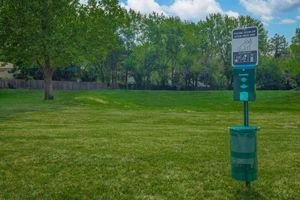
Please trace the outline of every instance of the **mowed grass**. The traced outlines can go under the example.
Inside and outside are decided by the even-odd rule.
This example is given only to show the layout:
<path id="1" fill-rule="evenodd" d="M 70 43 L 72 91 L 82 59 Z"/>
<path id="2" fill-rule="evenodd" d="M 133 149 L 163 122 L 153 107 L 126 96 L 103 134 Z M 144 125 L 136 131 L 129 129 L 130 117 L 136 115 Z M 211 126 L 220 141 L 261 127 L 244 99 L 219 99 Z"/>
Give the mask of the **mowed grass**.
<path id="1" fill-rule="evenodd" d="M 43 91 L 31 90 L 0 90 L 0 199 L 300 199 L 300 91 L 257 91 L 257 102 L 250 102 L 250 124 L 262 127 L 258 134 L 258 147 L 259 179 L 253 183 L 250 190 L 245 189 L 244 183 L 233 180 L 230 174 L 229 133 L 228 127 L 232 125 L 243 125 L 242 103 L 232 101 L 232 91 L 200 92 L 148 91 L 55 91 L 55 101 L 42 101 Z"/>

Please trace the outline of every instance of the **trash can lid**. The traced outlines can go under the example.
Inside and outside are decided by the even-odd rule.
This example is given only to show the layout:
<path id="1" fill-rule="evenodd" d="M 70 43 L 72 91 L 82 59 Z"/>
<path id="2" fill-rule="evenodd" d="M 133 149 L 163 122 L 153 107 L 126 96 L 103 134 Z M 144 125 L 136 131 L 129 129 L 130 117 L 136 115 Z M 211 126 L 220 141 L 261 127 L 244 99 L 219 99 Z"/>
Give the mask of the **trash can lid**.
<path id="1" fill-rule="evenodd" d="M 259 128 L 255 126 L 231 126 L 229 127 L 230 129 L 231 130 L 240 132 L 241 130 L 241 132 L 246 131 L 255 131 L 259 130 Z"/>

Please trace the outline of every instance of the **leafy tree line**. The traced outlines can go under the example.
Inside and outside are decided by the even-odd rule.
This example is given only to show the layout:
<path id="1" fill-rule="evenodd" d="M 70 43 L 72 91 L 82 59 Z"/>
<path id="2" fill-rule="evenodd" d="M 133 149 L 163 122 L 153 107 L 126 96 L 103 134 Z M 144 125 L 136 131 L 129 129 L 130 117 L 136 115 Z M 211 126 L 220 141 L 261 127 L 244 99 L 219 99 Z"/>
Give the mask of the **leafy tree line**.
<path id="1" fill-rule="evenodd" d="M 234 18 L 217 14 L 213 14 L 198 22 L 183 21 L 175 17 L 168 17 L 154 13 L 149 15 L 142 15 L 134 11 L 121 8 L 117 0 L 90 0 L 87 5 L 80 4 L 78 0 L 1 0 L 0 5 L 0 60 L 13 63 L 15 67 L 12 72 L 16 78 L 29 79 L 45 79 L 45 99 L 53 99 L 52 80 L 69 80 L 96 81 L 106 83 L 113 87 L 144 89 L 230 89 L 232 85 L 231 46 L 231 31 L 236 27 L 256 26 L 259 30 L 259 42 L 260 58 L 257 70 L 257 87 L 263 89 L 290 89 L 300 85 L 300 29 L 297 29 L 290 46 L 285 37 L 277 34 L 268 40 L 266 29 L 261 22 L 248 16 L 242 16 Z"/>

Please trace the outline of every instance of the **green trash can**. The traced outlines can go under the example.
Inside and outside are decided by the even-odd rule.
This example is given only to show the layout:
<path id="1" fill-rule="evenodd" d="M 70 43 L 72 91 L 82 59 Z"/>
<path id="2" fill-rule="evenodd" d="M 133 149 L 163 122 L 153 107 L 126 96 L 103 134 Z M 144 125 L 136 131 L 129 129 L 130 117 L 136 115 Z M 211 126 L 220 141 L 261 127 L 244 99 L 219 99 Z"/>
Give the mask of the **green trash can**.
<path id="1" fill-rule="evenodd" d="M 258 128 L 254 126 L 231 126 L 230 129 L 230 144 L 231 156 L 232 178 L 240 181 L 244 181 L 249 182 L 253 181 L 257 179 L 257 156 L 256 149 L 257 151 L 256 144 L 256 133 L 258 130 Z"/>

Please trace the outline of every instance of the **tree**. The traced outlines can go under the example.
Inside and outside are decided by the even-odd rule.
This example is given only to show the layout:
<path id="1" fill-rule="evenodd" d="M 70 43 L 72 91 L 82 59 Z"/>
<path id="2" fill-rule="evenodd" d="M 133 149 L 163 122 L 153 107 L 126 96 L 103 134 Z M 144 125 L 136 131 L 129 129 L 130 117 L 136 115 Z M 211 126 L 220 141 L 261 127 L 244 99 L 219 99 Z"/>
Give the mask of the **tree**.
<path id="1" fill-rule="evenodd" d="M 281 36 L 277 34 L 275 34 L 269 41 L 269 46 L 270 50 L 269 50 L 271 55 L 275 57 L 273 58 L 280 58 L 286 56 L 288 53 L 288 43 L 283 35 Z"/>
<path id="2" fill-rule="evenodd" d="M 269 89 L 274 90 L 280 89 L 280 87 L 282 79 L 279 67 L 275 60 L 270 57 L 266 58 L 261 62 L 261 63 L 259 68 L 257 68 L 257 78 L 256 76 L 257 82 L 256 80 L 258 88 L 263 89 Z"/>
<path id="3" fill-rule="evenodd" d="M 179 64 L 179 56 L 181 51 L 183 47 L 182 39 L 183 35 L 182 23 L 179 18 L 167 18 L 162 25 L 162 30 L 164 41 L 165 50 L 166 55 L 165 55 L 170 62 L 171 66 L 171 77 L 172 85 L 177 87 L 178 88 L 180 84 L 180 74 L 181 70 Z"/>
<path id="4" fill-rule="evenodd" d="M 300 45 L 300 28 L 297 28 L 296 31 L 295 36 L 293 36 L 292 40 L 292 44 L 299 45 Z"/>
<path id="5" fill-rule="evenodd" d="M 80 41 L 81 47 L 81 54 L 88 67 L 99 68 L 91 71 L 99 71 L 102 81 L 106 81 L 107 73 L 108 71 L 110 74 L 110 78 L 112 87 L 117 87 L 117 76 L 118 68 L 120 64 L 120 57 L 124 49 L 119 33 L 120 28 L 125 25 L 125 11 L 120 6 L 118 0 L 103 0 L 99 1 L 95 0 L 89 0 L 88 5 L 82 5 L 80 11 L 80 25 L 82 32 L 82 37 Z"/>
<path id="6" fill-rule="evenodd" d="M 99 4 L 105 11 L 106 16 L 108 20 L 106 24 L 105 23 L 106 28 L 106 32 L 105 37 L 106 37 L 106 41 L 109 41 L 107 48 L 108 52 L 106 59 L 108 66 L 110 66 L 111 76 L 111 86 L 114 88 L 118 87 L 117 78 L 118 80 L 118 69 L 121 65 L 122 59 L 122 57 L 125 53 L 124 46 L 123 46 L 119 31 L 121 27 L 125 26 L 126 19 L 125 16 L 125 10 L 124 10 L 120 7 L 119 2 L 118 0 L 102 0 Z"/>
<path id="7" fill-rule="evenodd" d="M 0 6 L 0 46 L 6 61 L 14 63 L 19 61 L 28 66 L 36 63 L 43 72 L 44 84 L 44 99 L 46 100 L 53 99 L 53 93 L 52 78 L 54 70 L 59 67 L 71 62 L 72 58 L 76 57 L 76 43 L 77 35 L 73 28 L 76 27 L 77 12 L 76 11 L 79 4 L 78 0 L 38 0 L 34 1 L 28 0 L 21 1 L 17 0 L 2 0 Z"/>
<path id="8" fill-rule="evenodd" d="M 300 61 L 299 63 L 300 59 L 300 28 L 298 28 L 297 27 L 295 36 L 293 36 L 292 41 L 291 49 L 293 57 L 293 58 L 297 60 L 300 65 Z"/>
<path id="9" fill-rule="evenodd" d="M 276 35 L 268 41 L 266 30 L 261 22 L 248 16 L 241 16 L 235 18 L 218 14 L 209 15 L 206 19 L 197 23 L 183 21 L 175 17 L 169 17 L 155 13 L 143 15 L 132 10 L 127 11 L 121 7 L 118 0 L 89 0 L 87 4 L 79 4 L 78 0 L 37 0 L 33 1 L 1 0 L 0 5 L 0 61 L 12 62 L 16 64 L 14 74 L 27 79 L 38 78 L 42 72 L 45 83 L 45 99 L 53 99 L 52 78 L 59 80 L 74 80 L 80 78 L 84 81 L 100 81 L 116 87 L 120 84 L 128 87 L 128 80 L 134 79 L 136 88 L 149 88 L 196 89 L 200 87 L 206 87 L 212 89 L 232 88 L 231 43 L 231 32 L 234 28 L 254 26 L 258 27 L 259 37 L 259 50 L 260 56 L 258 70 L 258 84 L 261 88 L 286 89 L 295 87 L 295 81 L 300 72 L 300 29 L 297 29 L 290 49 L 284 36 Z"/>
<path id="10" fill-rule="evenodd" d="M 127 89 L 128 89 L 128 79 L 131 72 L 133 72 L 134 67 L 136 64 L 136 60 L 135 60 L 133 55 L 134 49 L 140 42 L 140 33 L 142 29 L 142 15 L 139 13 L 134 12 L 133 10 L 129 10 L 129 12 L 125 13 L 125 26 L 121 27 L 119 31 L 120 38 L 122 41 L 124 48 L 125 59 L 123 60 L 122 65 L 122 73 L 125 80 L 124 79 L 124 84 Z"/>
<path id="11" fill-rule="evenodd" d="M 220 63 L 223 69 L 224 76 L 225 76 L 227 80 L 227 84 L 226 86 L 227 88 L 231 88 L 233 80 L 232 77 L 231 54 L 231 31 L 238 26 L 237 25 L 236 19 L 228 17 L 228 16 L 223 17 L 221 14 L 213 14 L 208 17 L 207 17 L 205 22 L 204 22 L 208 35 L 210 47 L 210 51 L 214 54 L 210 58 L 211 61 L 217 57 L 221 59 L 222 63 Z"/>
<path id="12" fill-rule="evenodd" d="M 292 66 L 292 68 L 296 75 L 295 80 L 296 78 L 297 86 L 300 87 L 300 28 L 297 28 L 296 31 L 295 35 L 292 39 L 292 45 L 290 46 L 292 54 L 292 58 L 291 58 L 290 62 Z"/>

